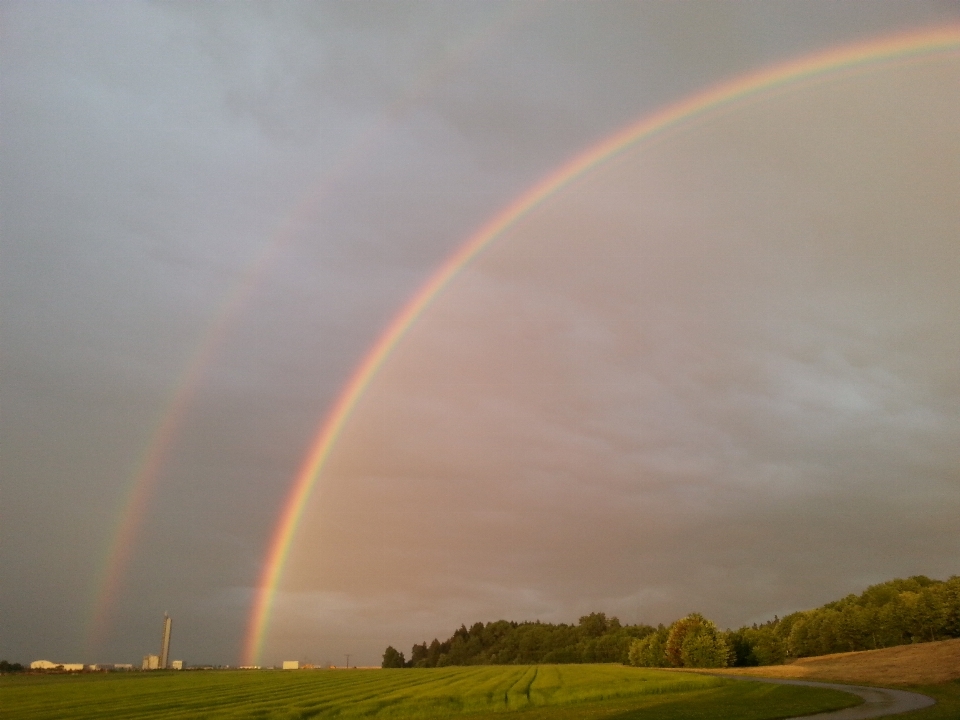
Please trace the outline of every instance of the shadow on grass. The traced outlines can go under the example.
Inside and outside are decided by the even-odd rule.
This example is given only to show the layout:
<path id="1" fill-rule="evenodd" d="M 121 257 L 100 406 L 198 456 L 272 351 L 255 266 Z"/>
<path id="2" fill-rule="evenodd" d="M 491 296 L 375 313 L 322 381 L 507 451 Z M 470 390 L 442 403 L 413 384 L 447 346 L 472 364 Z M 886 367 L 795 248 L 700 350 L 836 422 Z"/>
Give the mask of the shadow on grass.
<path id="1" fill-rule="evenodd" d="M 863 702 L 859 697 L 838 691 L 791 686 L 767 685 L 739 682 L 717 688 L 687 693 L 640 697 L 632 699 L 530 709 L 510 714 L 515 719 L 522 720 L 778 720 L 855 706 Z M 473 720 L 504 719 L 503 713 L 485 714 L 466 716 Z"/>

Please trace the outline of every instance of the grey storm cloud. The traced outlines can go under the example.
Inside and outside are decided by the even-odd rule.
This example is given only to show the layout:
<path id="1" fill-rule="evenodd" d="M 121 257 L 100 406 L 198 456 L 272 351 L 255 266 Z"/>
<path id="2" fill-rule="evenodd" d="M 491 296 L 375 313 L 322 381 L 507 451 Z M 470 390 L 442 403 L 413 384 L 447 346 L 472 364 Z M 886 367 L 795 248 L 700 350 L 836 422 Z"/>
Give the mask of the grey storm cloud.
<path id="1" fill-rule="evenodd" d="M 175 617 L 173 648 L 189 662 L 236 662 L 273 526 L 306 449 L 348 376 L 400 306 L 453 250 L 519 193 L 591 143 L 668 102 L 759 66 L 846 42 L 958 20 L 956 5 L 937 2 L 439 3 L 4 3 L 0 10 L 0 509 L 0 658 L 127 663 L 154 647 L 163 611 Z M 951 157 L 919 137 L 892 139 L 889 151 L 838 163 L 822 187 L 800 151 L 757 180 L 769 139 L 789 134 L 854 154 L 859 140 L 839 114 L 834 127 L 813 119 L 768 134 L 746 127 L 704 145 L 720 152 L 714 167 L 673 155 L 650 190 L 643 223 L 674 217 L 702 181 L 702 207 L 684 223 L 750 206 L 713 193 L 715 183 L 744 180 L 743 192 L 806 199 L 753 217 L 755 232 L 796 228 L 750 266 L 749 236 L 737 241 L 740 270 L 757 283 L 725 288 L 731 298 L 710 312 L 745 312 L 744 322 L 712 327 L 697 309 L 721 288 L 710 279 L 711 249 L 667 242 L 643 247 L 641 267 L 660 268 L 642 287 L 671 299 L 632 316 L 637 267 L 622 261 L 636 230 L 618 226 L 623 196 L 580 185 L 579 208 L 546 264 L 538 241 L 506 240 L 465 273 L 408 338 L 370 396 L 362 427 L 382 447 L 383 481 L 325 485 L 327 527 L 355 540 L 347 552 L 320 551 L 316 578 L 299 555 L 278 603 L 272 649 L 376 662 L 382 646 L 446 632 L 450 623 L 504 616 L 568 619 L 605 607 L 629 620 L 669 618 L 675 597 L 712 585 L 716 557 L 684 583 L 637 584 L 630 577 L 660 577 L 667 558 L 644 555 L 647 539 L 688 547 L 677 509 L 633 532 L 630 519 L 685 492 L 691 509 L 709 505 L 702 532 L 767 539 L 750 567 L 729 556 L 755 600 L 736 614 L 736 592 L 699 607 L 730 623 L 823 598 L 763 570 L 764 559 L 797 544 L 777 530 L 822 505 L 847 514 L 866 548 L 900 548 L 904 573 L 933 555 L 917 524 L 939 527 L 955 496 L 956 324 L 944 295 L 956 268 L 930 249 L 906 252 L 896 235 L 897 222 L 928 240 L 956 230 L 942 195 L 930 190 L 909 215 L 883 197 L 882 173 L 894 164 L 925 188 L 925 173 L 955 179 Z M 108 557 L 129 493 L 164 419 L 175 418 L 103 637 L 90 635 Z M 442 448 L 424 465 L 425 445 L 394 436 L 389 419 L 413 408 Z M 868 564 L 856 576 L 838 555 L 823 592 L 883 579 L 892 567 Z M 386 525 L 409 540 L 390 548 L 366 522 L 383 496 L 397 500 Z M 436 545 L 465 522 L 497 529 L 451 556 Z M 820 517 L 804 567 L 821 568 L 836 524 Z M 863 256 L 859 213 L 878 213 L 877 254 Z M 530 451 L 531 471 L 499 478 L 492 494 L 479 482 Z M 940 108 L 922 121 L 933 139 L 949 134 L 956 108 Z M 408 581 L 392 584 L 360 571 L 380 563 L 409 569 Z M 844 224 L 847 243 L 804 245 L 800 228 L 813 239 Z M 885 110 L 867 124 L 887 138 L 903 115 Z M 592 255 L 570 235 L 574 227 L 605 238 Z M 567 548 L 568 564 L 537 576 L 557 548 Z M 891 95 L 929 102 L 929 92 L 897 85 Z M 826 500 L 816 492 L 841 474 L 851 479 Z M 835 194 L 868 178 L 876 192 Z M 544 355 L 542 374 L 511 375 Z M 516 559 L 497 569 L 485 564 L 496 552 Z M 670 295 L 672 277 L 691 289 L 683 298 Z M 756 523 L 739 522 L 749 502 L 757 507 Z M 918 480 L 908 496 L 898 490 L 907 474 Z M 479 369 L 468 383 L 448 368 Z M 890 489 L 863 497 L 856 483 Z M 473 426 L 450 421 L 463 411 L 476 418 Z M 703 347 L 726 362 L 700 362 Z M 383 488 L 399 466 L 406 480 Z M 589 594 L 567 582 L 578 573 Z M 629 342 L 639 316 L 645 333 Z"/>
<path id="2" fill-rule="evenodd" d="M 926 63 L 894 65 L 755 98 L 637 147 L 558 193 L 493 242 L 445 291 L 394 351 L 345 427 L 301 526 L 289 573 L 288 635 L 314 624 L 318 637 L 345 622 L 330 599 L 382 597 L 382 618 L 357 625 L 389 626 L 398 605 L 417 620 L 396 633 L 411 643 L 456 624 L 505 616 L 573 621 L 592 607 L 650 622 L 665 622 L 697 609 L 729 626 L 820 603 L 886 577 L 922 572 L 943 576 L 955 573 L 959 411 L 957 389 L 956 187 L 957 98 L 940 90 L 960 80 L 956 60 L 936 58 Z M 422 616 L 437 613 L 428 630 Z"/>

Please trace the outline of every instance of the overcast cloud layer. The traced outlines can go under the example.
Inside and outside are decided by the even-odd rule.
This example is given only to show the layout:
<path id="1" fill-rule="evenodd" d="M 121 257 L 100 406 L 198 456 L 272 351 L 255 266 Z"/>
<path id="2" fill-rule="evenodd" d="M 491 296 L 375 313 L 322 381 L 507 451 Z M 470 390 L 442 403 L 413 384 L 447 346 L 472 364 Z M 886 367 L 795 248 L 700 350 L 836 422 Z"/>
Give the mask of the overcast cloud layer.
<path id="1" fill-rule="evenodd" d="M 304 3 L 6 3 L 0 6 L 0 578 L 0 657 L 13 661 L 133 662 L 158 648 L 162 612 L 175 616 L 173 654 L 191 663 L 236 663 L 268 539 L 304 451 L 349 372 L 404 301 L 467 236 L 517 194 L 579 150 L 662 104 L 749 69 L 833 45 L 958 19 L 954 3 Z M 406 341 L 360 410 L 297 543 L 268 656 L 377 662 L 382 648 L 446 634 L 461 622 L 502 617 L 568 620 L 595 609 L 655 623 L 696 608 L 730 625 L 817 603 L 895 574 L 956 572 L 958 356 L 956 116 L 956 61 L 862 78 L 749 108 L 627 157 L 549 206 L 464 274 Z M 88 633 L 105 561 L 131 481 L 171 397 L 202 346 L 211 350 L 166 453 L 104 636 Z"/>
<path id="2" fill-rule="evenodd" d="M 960 96 L 942 89 L 960 86 L 960 62 L 954 57 L 870 70 L 752 99 L 634 150 L 561 192 L 488 249 L 421 320 L 379 375 L 341 439 L 303 524 L 285 595 L 286 653 L 311 625 L 324 647 L 391 624 L 403 647 L 463 623 L 507 617 L 570 622 L 592 610 L 603 610 L 629 621 L 665 622 L 696 609 L 729 627 L 816 605 L 895 576 L 956 574 L 959 551 L 960 384 L 958 378 L 960 267 L 957 262 Z"/>

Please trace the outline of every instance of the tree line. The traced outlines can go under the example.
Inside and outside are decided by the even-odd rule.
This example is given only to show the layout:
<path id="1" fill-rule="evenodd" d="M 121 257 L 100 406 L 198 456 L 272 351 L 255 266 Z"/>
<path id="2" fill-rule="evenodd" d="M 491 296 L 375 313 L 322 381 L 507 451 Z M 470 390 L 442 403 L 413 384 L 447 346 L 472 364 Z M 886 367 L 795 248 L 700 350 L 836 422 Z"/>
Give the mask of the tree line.
<path id="1" fill-rule="evenodd" d="M 452 665 L 576 663 L 618 663 L 652 667 L 717 667 L 779 664 L 797 658 L 960 637 L 960 576 L 939 582 L 920 575 L 871 586 L 860 595 L 851 595 L 812 610 L 801 611 L 763 623 L 724 631 L 699 613 L 691 614 L 667 626 L 623 625 L 618 618 L 595 612 L 580 618 L 578 625 L 500 621 L 461 626 L 448 640 L 413 645 L 409 658 L 391 646 L 383 653 L 383 668 L 438 667 Z"/>
<path id="2" fill-rule="evenodd" d="M 440 667 L 450 665 L 531 664 L 566 663 L 626 663 L 628 659 L 630 644 L 655 631 L 648 625 L 623 625 L 616 616 L 608 618 L 605 613 L 593 613 L 580 618 L 577 625 L 534 622 L 514 622 L 503 620 L 485 623 L 477 622 L 468 629 L 464 624 L 448 639 L 442 642 L 435 638 L 429 645 L 425 642 L 412 646 L 409 659 L 392 647 L 388 647 L 383 656 L 383 667 Z"/>
<path id="3" fill-rule="evenodd" d="M 924 576 L 915 576 L 905 579 L 896 579 L 870 587 L 859 595 L 851 595 L 813 610 L 797 612 L 762 624 L 741 628 L 728 634 L 734 664 L 739 666 L 780 664 L 788 659 L 844 652 L 866 650 L 960 637 L 960 576 L 954 576 L 945 581 L 932 580 Z"/>

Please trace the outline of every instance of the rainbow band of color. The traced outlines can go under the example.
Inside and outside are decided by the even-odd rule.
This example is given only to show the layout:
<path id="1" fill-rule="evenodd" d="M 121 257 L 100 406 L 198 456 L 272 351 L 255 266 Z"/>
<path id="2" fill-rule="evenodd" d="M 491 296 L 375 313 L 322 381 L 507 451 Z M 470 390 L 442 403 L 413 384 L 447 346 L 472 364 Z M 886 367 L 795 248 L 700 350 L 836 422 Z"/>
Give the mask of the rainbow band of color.
<path id="1" fill-rule="evenodd" d="M 372 155 L 388 129 L 443 77 L 491 44 L 510 26 L 514 25 L 524 17 L 531 5 L 516 4 L 494 14 L 491 22 L 464 37 L 466 41 L 455 50 L 450 61 L 431 67 L 427 73 L 416 78 L 409 90 L 391 104 L 378 122 L 360 134 L 333 163 L 324 178 L 304 194 L 291 213 L 272 236 L 225 298 L 197 349 L 171 389 L 170 396 L 154 426 L 143 454 L 131 476 L 127 491 L 96 586 L 87 631 L 87 651 L 95 655 L 104 638 L 112 612 L 120 597 L 122 581 L 134 554 L 135 542 L 166 461 L 181 430 L 189 408 L 193 403 L 201 382 L 248 301 L 278 254 L 295 236 L 297 226 L 308 219 L 334 179 Z"/>
<path id="2" fill-rule="evenodd" d="M 391 352 L 417 319 L 459 271 L 495 239 L 542 202 L 583 174 L 635 143 L 722 106 L 774 87 L 822 75 L 828 72 L 870 64 L 897 61 L 934 53 L 960 50 L 960 24 L 893 36 L 819 53 L 753 73 L 716 86 L 663 109 L 627 127 L 575 157 L 519 197 L 481 228 L 447 260 L 417 292 L 387 328 L 354 372 L 320 428 L 294 481 L 271 540 L 263 572 L 257 588 L 244 647 L 244 664 L 252 665 L 258 662 L 267 633 L 270 615 L 277 588 L 300 518 L 332 449 L 358 401 Z"/>

